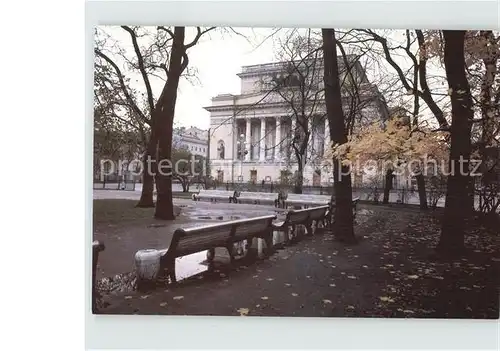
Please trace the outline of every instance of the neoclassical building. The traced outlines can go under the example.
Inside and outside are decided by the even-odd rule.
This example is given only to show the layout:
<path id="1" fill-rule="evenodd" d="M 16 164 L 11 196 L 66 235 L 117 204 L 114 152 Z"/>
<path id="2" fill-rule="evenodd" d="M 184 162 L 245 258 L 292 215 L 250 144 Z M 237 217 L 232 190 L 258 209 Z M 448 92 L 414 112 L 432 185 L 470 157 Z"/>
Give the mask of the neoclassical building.
<path id="1" fill-rule="evenodd" d="M 279 62 L 273 63 L 244 66 L 238 75 L 241 80 L 241 91 L 239 95 L 221 94 L 213 98 L 211 106 L 205 108 L 210 114 L 209 147 L 209 156 L 212 176 L 222 182 L 278 182 L 283 171 L 295 172 L 299 166 L 292 150 L 292 136 L 297 127 L 297 107 L 303 107 L 301 114 L 306 115 L 310 133 L 305 154 L 304 185 L 314 185 L 327 184 L 332 181 L 331 171 L 323 166 L 323 154 L 330 144 L 324 97 L 322 93 L 322 79 L 323 73 L 321 63 L 315 63 L 312 78 L 305 78 L 290 68 L 291 62 Z M 364 104 L 356 114 L 356 121 L 383 120 L 387 115 L 387 107 L 376 86 L 370 84 L 360 63 L 354 62 L 354 70 L 359 90 L 362 91 Z M 349 102 L 349 95 L 346 91 L 343 97 L 347 109 Z M 308 95 L 307 103 L 303 104 L 297 97 Z M 300 79 L 308 80 L 307 89 L 300 85 Z M 278 91 L 276 82 L 286 82 Z"/>
<path id="2" fill-rule="evenodd" d="M 174 147 L 182 148 L 183 149 L 188 150 L 191 154 L 205 157 L 208 157 L 208 131 L 192 126 L 188 128 L 179 128 L 176 130 L 174 130 L 173 137 L 174 141 L 173 143 Z"/>

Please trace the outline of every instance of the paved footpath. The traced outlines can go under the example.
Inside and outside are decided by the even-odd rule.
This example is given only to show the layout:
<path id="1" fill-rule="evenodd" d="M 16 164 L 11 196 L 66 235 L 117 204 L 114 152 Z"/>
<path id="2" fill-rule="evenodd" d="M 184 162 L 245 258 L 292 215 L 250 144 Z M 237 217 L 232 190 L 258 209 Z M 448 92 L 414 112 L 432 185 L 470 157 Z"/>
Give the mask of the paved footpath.
<path id="1" fill-rule="evenodd" d="M 331 234 L 319 235 L 312 239 L 307 239 L 295 246 L 281 250 L 270 258 L 247 264 L 233 270 L 221 266 L 218 271 L 201 275 L 196 279 L 181 282 L 175 287 L 166 287 L 149 292 L 132 291 L 105 296 L 105 307 L 99 312 L 105 314 L 156 314 L 179 315 L 234 315 L 247 314 L 251 316 L 341 316 L 363 316 L 377 314 L 373 309 L 377 302 L 380 291 L 385 285 L 385 281 L 372 276 L 363 266 L 374 265 L 369 261 L 370 255 L 362 255 L 366 245 L 362 245 L 352 250 L 333 243 Z M 370 289 L 363 288 L 369 284 Z"/>

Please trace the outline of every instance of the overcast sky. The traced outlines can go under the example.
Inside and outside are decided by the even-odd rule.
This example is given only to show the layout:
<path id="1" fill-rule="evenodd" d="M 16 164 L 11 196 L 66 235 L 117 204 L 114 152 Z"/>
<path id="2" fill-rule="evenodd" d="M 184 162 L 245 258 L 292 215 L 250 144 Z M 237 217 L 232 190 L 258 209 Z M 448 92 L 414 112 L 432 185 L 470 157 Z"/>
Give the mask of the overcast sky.
<path id="1" fill-rule="evenodd" d="M 185 126 L 196 126 L 203 129 L 208 129 L 210 124 L 209 114 L 203 107 L 211 105 L 211 98 L 219 94 L 228 93 L 236 94 L 240 93 L 240 79 L 236 74 L 241 71 L 241 66 L 266 63 L 276 61 L 276 43 L 273 39 L 263 40 L 276 30 L 275 29 L 265 28 L 234 28 L 240 35 L 235 34 L 226 29 L 218 29 L 202 37 L 198 44 L 189 49 L 189 65 L 197 70 L 198 82 L 190 82 L 181 79 L 178 94 L 175 118 L 175 124 Z M 105 31 L 121 47 L 127 49 L 132 58 L 134 54 L 129 34 L 119 27 L 102 26 L 98 29 Z M 141 77 L 125 74 L 132 79 L 131 83 L 139 90 L 146 91 Z M 152 79 L 153 95 L 158 96 L 164 84 L 162 81 Z M 191 41 L 195 33 L 195 28 L 189 26 L 186 30 L 186 43 Z M 403 31 L 394 31 L 390 36 L 395 40 L 401 40 Z M 395 61 L 404 66 L 408 66 L 402 57 L 394 56 Z M 382 59 L 390 73 L 395 73 Z M 422 106 L 424 110 L 427 106 Z M 123 66 L 119 64 L 124 71 Z"/>

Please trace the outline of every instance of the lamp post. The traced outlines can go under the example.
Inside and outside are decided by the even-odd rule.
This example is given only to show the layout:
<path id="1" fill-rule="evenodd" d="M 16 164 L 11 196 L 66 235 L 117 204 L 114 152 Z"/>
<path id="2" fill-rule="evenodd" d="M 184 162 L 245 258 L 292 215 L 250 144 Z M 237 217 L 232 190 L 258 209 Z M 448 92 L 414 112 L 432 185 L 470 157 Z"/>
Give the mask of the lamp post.
<path id="1" fill-rule="evenodd" d="M 239 135 L 239 138 L 237 142 L 239 148 L 240 164 L 240 174 L 239 179 L 242 183 L 243 179 L 243 170 L 242 165 L 243 167 L 243 162 L 245 155 L 249 152 L 244 148 L 246 147 L 245 142 L 245 133 L 244 135 L 243 133 Z"/>

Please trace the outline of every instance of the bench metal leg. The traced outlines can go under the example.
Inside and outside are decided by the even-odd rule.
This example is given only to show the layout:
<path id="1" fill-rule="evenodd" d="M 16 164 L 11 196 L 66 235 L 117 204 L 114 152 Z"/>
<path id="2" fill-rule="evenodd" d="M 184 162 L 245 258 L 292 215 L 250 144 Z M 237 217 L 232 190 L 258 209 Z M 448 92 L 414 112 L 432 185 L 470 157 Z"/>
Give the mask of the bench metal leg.
<path id="1" fill-rule="evenodd" d="M 215 252 L 215 248 L 212 248 L 208 250 L 207 255 L 207 259 L 208 269 L 209 271 L 213 270 L 214 266 Z"/>
<path id="2" fill-rule="evenodd" d="M 264 240 L 266 244 L 266 255 L 270 255 L 274 253 L 273 238 L 273 231 L 271 230 L 265 235 Z"/>
<path id="3" fill-rule="evenodd" d="M 247 243 L 246 257 L 250 259 L 255 259 L 258 255 L 258 251 L 253 248 L 253 241 L 254 237 L 252 236 L 253 237 L 249 237 L 246 239 Z"/>
<path id="4" fill-rule="evenodd" d="M 305 225 L 306 229 L 306 232 L 308 236 L 310 236 L 314 235 L 313 226 L 313 225 L 312 221 L 308 221 Z"/>
<path id="5" fill-rule="evenodd" d="M 175 258 L 171 259 L 168 259 L 166 266 L 167 272 L 168 277 L 170 278 L 170 282 L 173 284 L 175 284 L 177 282 L 175 272 Z"/>
<path id="6" fill-rule="evenodd" d="M 97 299 L 99 294 L 97 290 L 96 284 L 97 266 L 98 262 L 99 254 L 102 250 L 103 252 L 105 248 L 104 244 L 98 241 L 94 241 L 92 245 L 92 312 L 96 314 L 97 308 Z"/>
<path id="7" fill-rule="evenodd" d="M 231 245 L 226 246 L 226 250 L 227 250 L 230 258 L 230 262 L 231 266 L 233 264 L 235 260 L 233 248 L 233 243 L 231 243 Z"/>

